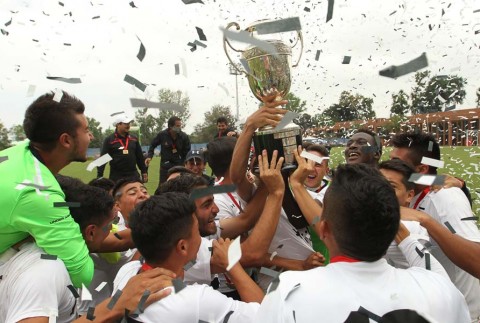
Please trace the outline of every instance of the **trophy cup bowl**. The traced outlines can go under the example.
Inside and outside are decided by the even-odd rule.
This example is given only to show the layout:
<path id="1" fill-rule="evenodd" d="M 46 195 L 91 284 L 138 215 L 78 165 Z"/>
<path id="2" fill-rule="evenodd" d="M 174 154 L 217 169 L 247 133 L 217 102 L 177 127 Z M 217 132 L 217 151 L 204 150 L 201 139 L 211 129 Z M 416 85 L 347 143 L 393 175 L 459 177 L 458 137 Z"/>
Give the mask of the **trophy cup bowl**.
<path id="1" fill-rule="evenodd" d="M 265 40 L 275 48 L 275 52 L 269 52 L 257 46 L 252 46 L 244 50 L 238 50 L 234 48 L 226 37 L 224 37 L 224 50 L 231 64 L 241 73 L 247 76 L 250 89 L 254 96 L 262 102 L 270 102 L 274 100 L 279 101 L 286 97 L 289 92 L 291 84 L 291 75 L 290 71 L 292 50 L 296 43 L 291 47 L 279 40 Z M 279 157 L 284 157 L 284 162 L 282 170 L 286 171 L 296 168 L 296 162 L 293 153 L 297 146 L 302 144 L 301 127 L 291 122 L 281 129 L 277 129 L 270 126 L 260 127 L 255 133 L 253 139 L 256 156 L 261 154 L 264 149 L 267 150 L 269 161 L 272 157 L 273 151 L 277 149 Z M 233 62 L 227 51 L 226 44 L 234 51 L 242 53 L 242 57 L 246 63 L 245 70 L 239 70 Z M 303 40 L 301 32 L 297 30 L 298 39 L 301 43 L 301 51 L 303 50 Z M 226 30 L 234 26 L 237 30 L 241 29 L 237 23 L 229 23 Z M 245 29 L 251 33 L 255 32 L 255 24 Z M 301 53 L 297 62 L 293 67 L 297 66 L 301 57 Z"/>

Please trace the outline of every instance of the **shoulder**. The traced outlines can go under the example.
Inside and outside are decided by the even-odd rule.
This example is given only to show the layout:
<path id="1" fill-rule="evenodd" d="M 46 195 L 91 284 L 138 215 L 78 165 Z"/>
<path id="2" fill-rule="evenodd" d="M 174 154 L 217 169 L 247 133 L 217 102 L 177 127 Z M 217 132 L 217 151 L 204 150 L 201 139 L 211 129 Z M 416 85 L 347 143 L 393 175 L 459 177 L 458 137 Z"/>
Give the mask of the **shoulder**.
<path id="1" fill-rule="evenodd" d="M 122 266 L 118 272 L 117 275 L 114 280 L 114 291 L 118 290 L 119 289 L 123 289 L 124 287 L 127 283 L 129 279 L 137 274 L 141 267 L 141 265 L 140 261 L 132 261 Z"/>

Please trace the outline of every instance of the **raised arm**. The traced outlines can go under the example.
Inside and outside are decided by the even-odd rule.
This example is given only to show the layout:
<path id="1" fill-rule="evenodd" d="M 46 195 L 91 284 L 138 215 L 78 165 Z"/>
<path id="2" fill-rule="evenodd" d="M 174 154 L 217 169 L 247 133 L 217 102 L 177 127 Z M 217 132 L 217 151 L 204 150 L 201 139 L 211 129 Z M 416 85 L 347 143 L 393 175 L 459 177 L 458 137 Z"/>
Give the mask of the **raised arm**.
<path id="1" fill-rule="evenodd" d="M 252 185 L 246 178 L 246 172 L 251 144 L 252 144 L 252 138 L 257 128 L 269 125 L 276 126 L 281 119 L 281 116 L 285 114 L 287 110 L 275 107 L 288 103 L 288 101 L 274 101 L 276 102 L 267 103 L 247 118 L 243 131 L 239 137 L 235 146 L 230 167 L 230 175 L 232 180 L 237 186 L 237 191 L 241 198 L 246 201 L 250 200 L 252 192 Z"/>
<path id="2" fill-rule="evenodd" d="M 241 244 L 242 252 L 241 264 L 247 267 L 262 265 L 264 257 L 267 253 L 278 224 L 281 210 L 285 186 L 281 173 L 281 168 L 284 158 L 280 157 L 277 163 L 277 151 L 273 151 L 272 159 L 269 165 L 266 149 L 259 158 L 259 162 L 260 176 L 268 191 L 268 196 L 262 213 L 250 236 Z"/>
<path id="3" fill-rule="evenodd" d="M 304 183 L 308 175 L 312 173 L 314 169 L 314 162 L 310 160 L 307 160 L 301 157 L 300 156 L 298 151 L 294 151 L 294 153 L 298 166 L 294 172 L 290 177 L 290 185 L 296 201 L 309 225 L 312 225 L 316 217 L 320 217 L 322 213 L 323 208 L 319 204 L 319 203 L 312 198 L 305 188 Z M 301 148 L 297 149 L 301 151 Z"/>
<path id="4" fill-rule="evenodd" d="M 234 217 L 221 219 L 219 222 L 221 229 L 221 238 L 229 238 L 233 239 L 237 237 L 237 236 L 246 232 L 252 228 L 258 220 L 262 212 L 267 196 L 268 192 L 266 188 L 262 184 L 257 190 L 251 200 L 244 209 L 238 216 Z"/>
<path id="5" fill-rule="evenodd" d="M 264 295 L 263 291 L 251 278 L 245 271 L 239 262 L 228 271 L 228 274 L 235 286 L 243 302 L 255 302 L 260 303 L 263 299 Z M 230 239 L 223 240 L 221 237 L 218 241 L 216 240 L 213 241 L 213 261 L 225 269 L 228 265 L 228 249 L 231 243 Z"/>

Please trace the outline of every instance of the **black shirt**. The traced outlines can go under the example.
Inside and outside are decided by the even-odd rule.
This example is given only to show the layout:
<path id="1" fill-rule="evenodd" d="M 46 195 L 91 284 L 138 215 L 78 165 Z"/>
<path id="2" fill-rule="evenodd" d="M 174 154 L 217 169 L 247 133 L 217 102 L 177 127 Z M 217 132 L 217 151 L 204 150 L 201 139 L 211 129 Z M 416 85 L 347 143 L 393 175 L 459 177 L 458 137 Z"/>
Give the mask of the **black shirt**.
<path id="1" fill-rule="evenodd" d="M 160 154 L 161 160 L 161 166 L 170 167 L 179 165 L 183 166 L 184 164 L 187 153 L 190 151 L 191 147 L 190 141 L 188 135 L 183 132 L 178 132 L 175 139 L 173 139 L 169 132 L 168 128 L 159 133 L 153 140 L 149 148 L 148 154 L 148 158 L 152 158 L 154 154 L 154 149 L 159 145 L 161 146 L 161 150 Z"/>
<path id="2" fill-rule="evenodd" d="M 215 138 L 219 138 L 222 137 L 227 136 L 228 133 L 233 131 L 233 132 L 237 133 L 236 132 L 233 128 L 229 127 L 223 132 L 217 131 L 213 137 L 213 141 Z"/>
<path id="3" fill-rule="evenodd" d="M 136 167 L 137 165 L 142 174 L 147 173 L 147 170 L 145 165 L 144 158 L 140 144 L 136 137 L 128 134 L 124 137 L 116 132 L 105 138 L 101 151 L 101 156 L 107 153 L 113 158 L 110 162 L 110 174 L 114 173 L 126 175 L 136 173 Z M 103 177 L 105 166 L 105 164 L 97 168 L 97 177 Z"/>

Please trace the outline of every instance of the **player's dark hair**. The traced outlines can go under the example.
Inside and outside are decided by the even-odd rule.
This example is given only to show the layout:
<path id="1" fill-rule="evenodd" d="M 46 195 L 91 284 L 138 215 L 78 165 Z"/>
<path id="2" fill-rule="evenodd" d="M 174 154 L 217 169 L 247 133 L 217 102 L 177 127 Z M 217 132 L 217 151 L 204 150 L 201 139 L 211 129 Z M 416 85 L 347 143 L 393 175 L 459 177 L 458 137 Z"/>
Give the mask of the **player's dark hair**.
<path id="1" fill-rule="evenodd" d="M 363 261 L 375 261 L 379 259 L 385 254 L 388 247 L 393 240 L 398 230 L 400 218 L 399 204 L 394 190 L 390 184 L 377 169 L 363 164 L 339 165 L 324 199 L 323 219 L 328 223 L 339 248 L 344 255 Z"/>
<path id="2" fill-rule="evenodd" d="M 55 93 L 53 92 L 47 93 L 39 97 L 27 108 L 23 122 L 23 126 L 26 136 L 32 143 L 47 151 L 51 151 L 56 145 L 57 141 L 62 134 L 66 133 L 73 137 L 76 137 L 76 132 L 80 124 L 76 116 L 84 113 L 85 107 L 82 101 L 64 91 L 59 102 L 53 100 Z"/>
<path id="3" fill-rule="evenodd" d="M 193 201 L 189 200 L 187 194 L 175 192 L 169 192 L 154 196 L 139 204 L 131 214 L 129 223 L 133 241 L 140 252 L 147 262 L 154 263 L 164 261 L 170 254 L 180 239 L 186 239 L 191 236 L 194 220 L 192 216 L 195 211 L 195 205 Z"/>

